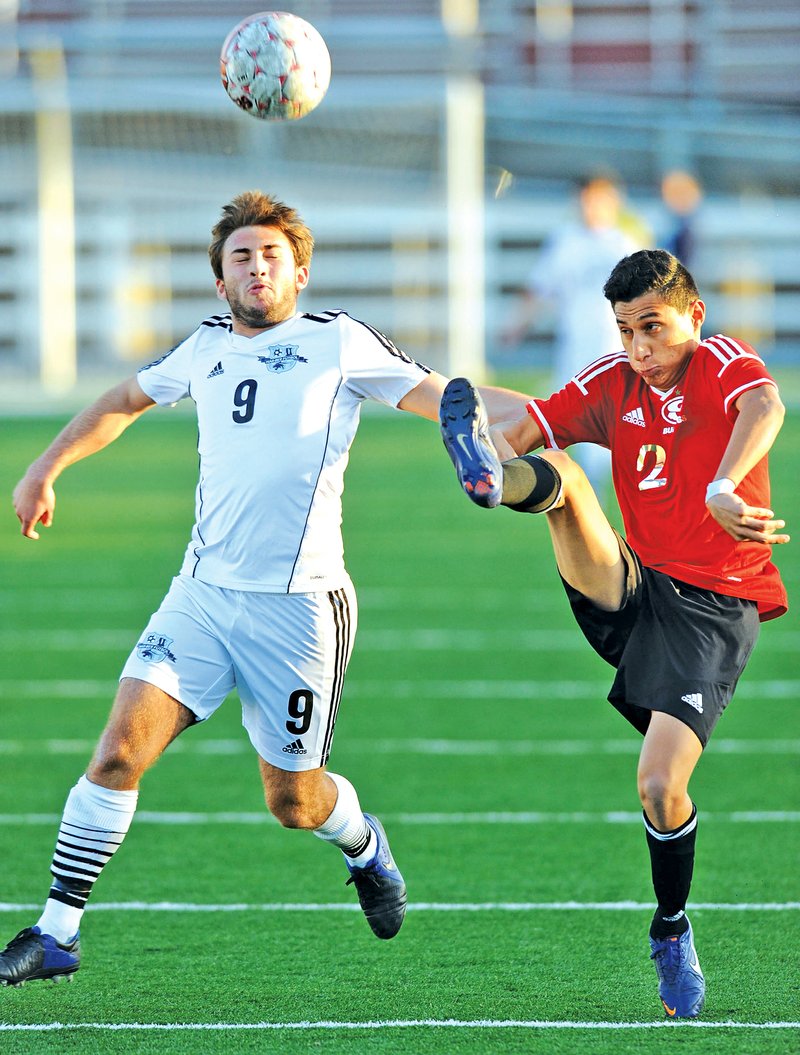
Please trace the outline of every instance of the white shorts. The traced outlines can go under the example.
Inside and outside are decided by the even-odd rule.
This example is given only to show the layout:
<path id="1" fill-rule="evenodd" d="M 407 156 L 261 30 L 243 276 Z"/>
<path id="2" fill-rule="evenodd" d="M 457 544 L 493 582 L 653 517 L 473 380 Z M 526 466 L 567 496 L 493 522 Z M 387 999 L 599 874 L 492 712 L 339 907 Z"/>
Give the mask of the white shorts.
<path id="1" fill-rule="evenodd" d="M 173 579 L 170 589 L 128 659 L 120 678 L 134 678 L 157 686 L 188 708 L 201 722 L 212 715 L 235 686 L 241 699 L 243 724 L 257 753 L 268 763 L 283 770 L 298 771 L 318 768 L 328 762 L 336 718 L 357 624 L 357 603 L 352 583 L 330 592 L 287 594 L 244 592 L 213 586 L 181 574 Z"/>

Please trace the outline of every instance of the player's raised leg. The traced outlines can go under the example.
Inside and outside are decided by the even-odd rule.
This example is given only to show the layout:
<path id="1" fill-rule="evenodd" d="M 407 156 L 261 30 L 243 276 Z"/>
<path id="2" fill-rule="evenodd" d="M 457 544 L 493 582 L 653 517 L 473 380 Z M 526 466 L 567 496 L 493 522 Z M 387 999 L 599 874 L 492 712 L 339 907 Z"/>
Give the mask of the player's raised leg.
<path id="1" fill-rule="evenodd" d="M 528 454 L 501 462 L 489 432 L 486 413 L 479 393 L 466 378 L 454 378 L 446 387 L 442 397 L 440 414 L 442 437 L 465 493 L 477 504 L 487 507 L 502 505 L 519 512 L 546 514 L 559 572 L 570 585 L 604 610 L 616 611 L 622 603 L 626 570 L 620 551 L 620 538 L 610 525 L 584 472 L 564 451 L 545 451 L 540 454 Z"/>
<path id="2" fill-rule="evenodd" d="M 453 463 L 463 490 L 475 504 L 489 509 L 501 504 L 518 511 L 531 512 L 545 512 L 557 506 L 561 499 L 561 480 L 555 467 L 541 464 L 539 456 L 528 455 L 502 463 L 490 435 L 487 414 L 479 393 L 467 378 L 454 378 L 445 387 L 440 406 L 440 425 L 443 442 Z"/>
<path id="3" fill-rule="evenodd" d="M 192 713 L 157 687 L 127 677 L 122 681 L 107 724 L 87 772 L 70 791 L 61 822 L 51 868 L 53 882 L 42 914 L 34 926 L 22 930 L 0 954 L 0 985 L 19 986 L 31 980 L 71 978 L 80 966 L 79 926 L 86 903 L 101 872 L 124 840 L 136 809 L 140 776 L 160 755 L 168 744 L 194 720 Z"/>
<path id="4" fill-rule="evenodd" d="M 396 935 L 404 919 L 407 897 L 405 882 L 393 859 L 385 832 L 378 818 L 363 812 L 355 788 L 344 776 L 320 769 L 292 772 L 279 769 L 260 759 L 267 806 L 284 827 L 309 829 L 319 838 L 336 846 L 342 851 L 349 874 L 348 884 L 354 884 L 367 921 L 377 937 L 388 940 Z"/>

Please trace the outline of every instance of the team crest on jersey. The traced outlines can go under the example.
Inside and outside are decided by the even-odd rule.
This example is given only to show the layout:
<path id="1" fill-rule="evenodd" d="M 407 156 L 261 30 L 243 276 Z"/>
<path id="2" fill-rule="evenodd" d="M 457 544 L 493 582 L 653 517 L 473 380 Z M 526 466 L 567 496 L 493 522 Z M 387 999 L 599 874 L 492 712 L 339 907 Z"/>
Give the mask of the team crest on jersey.
<path id="1" fill-rule="evenodd" d="M 174 663 L 176 661 L 176 657 L 169 647 L 174 639 L 156 632 L 150 632 L 136 646 L 139 657 L 146 663 L 156 663 L 167 659 Z"/>
<path id="2" fill-rule="evenodd" d="M 258 361 L 266 365 L 267 369 L 275 373 L 283 373 L 293 369 L 299 363 L 308 363 L 307 358 L 297 355 L 298 345 L 272 345 L 268 347 L 269 356 L 258 356 Z"/>
<path id="3" fill-rule="evenodd" d="M 667 400 L 662 406 L 661 411 L 662 417 L 671 425 L 677 425 L 684 421 L 683 413 L 682 412 L 684 399 L 684 395 L 676 395 Z"/>

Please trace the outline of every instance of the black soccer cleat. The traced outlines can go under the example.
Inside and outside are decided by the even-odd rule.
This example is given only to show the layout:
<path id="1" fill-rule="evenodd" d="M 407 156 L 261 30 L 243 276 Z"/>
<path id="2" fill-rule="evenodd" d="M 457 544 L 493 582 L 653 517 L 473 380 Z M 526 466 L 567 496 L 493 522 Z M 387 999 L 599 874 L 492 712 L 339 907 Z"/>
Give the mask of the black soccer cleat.
<path id="1" fill-rule="evenodd" d="M 499 505 L 502 495 L 503 471 L 501 463 L 490 437 L 486 411 L 480 396 L 467 378 L 454 378 L 446 386 L 440 403 L 440 422 L 442 439 L 457 472 L 462 489 L 474 503 L 487 509 Z"/>
<path id="2" fill-rule="evenodd" d="M 370 863 L 362 867 L 352 866 L 345 857 L 350 876 L 346 883 L 355 885 L 361 907 L 374 934 L 381 939 L 390 939 L 398 933 L 404 918 L 407 899 L 406 885 L 392 857 L 387 838 L 380 821 L 368 814 L 363 815 L 377 836 L 377 848 L 375 856 Z"/>
<path id="3" fill-rule="evenodd" d="M 59 944 L 52 935 L 42 933 L 37 925 L 23 930 L 17 934 L 0 954 L 0 985 L 18 987 L 27 981 L 48 979 L 58 982 L 65 978 L 70 981 L 80 965 L 80 946 L 78 933 L 68 944 Z"/>

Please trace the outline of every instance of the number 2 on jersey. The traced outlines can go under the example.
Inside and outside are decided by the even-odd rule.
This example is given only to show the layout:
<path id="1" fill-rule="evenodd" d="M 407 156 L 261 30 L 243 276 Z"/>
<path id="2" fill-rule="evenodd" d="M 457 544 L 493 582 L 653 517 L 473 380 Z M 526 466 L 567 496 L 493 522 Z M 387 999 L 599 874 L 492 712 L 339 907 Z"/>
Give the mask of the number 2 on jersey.
<path id="1" fill-rule="evenodd" d="M 258 385 L 256 379 L 245 379 L 237 386 L 233 398 L 234 405 L 238 408 L 232 412 L 232 418 L 235 423 L 248 423 L 253 417 L 255 406 L 255 399 Z"/>
<path id="2" fill-rule="evenodd" d="M 638 490 L 648 490 L 664 486 L 667 482 L 667 478 L 661 476 L 665 466 L 666 454 L 664 448 L 656 444 L 644 444 L 639 450 L 637 462 L 637 471 L 642 472 L 649 460 L 648 455 L 652 453 L 655 457 L 654 463 L 646 476 L 638 484 Z"/>

